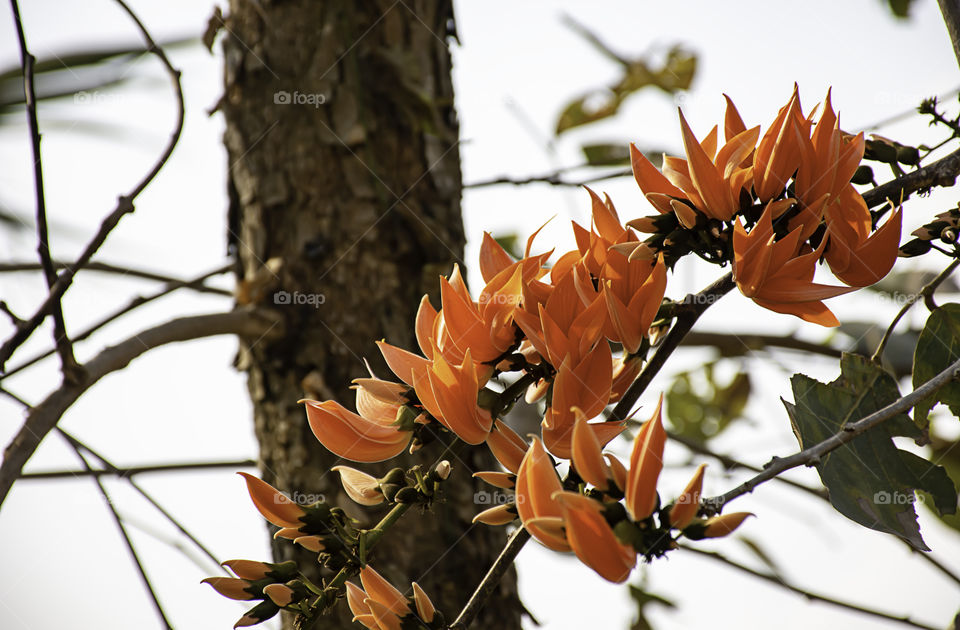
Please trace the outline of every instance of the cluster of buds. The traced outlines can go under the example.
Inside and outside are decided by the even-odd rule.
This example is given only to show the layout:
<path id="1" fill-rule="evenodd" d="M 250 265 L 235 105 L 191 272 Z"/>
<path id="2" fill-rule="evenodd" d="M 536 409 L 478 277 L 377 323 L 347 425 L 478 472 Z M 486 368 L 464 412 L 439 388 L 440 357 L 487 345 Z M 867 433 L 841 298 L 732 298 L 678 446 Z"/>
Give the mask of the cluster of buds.
<path id="1" fill-rule="evenodd" d="M 362 588 L 351 581 L 346 583 L 346 597 L 348 605 L 354 616 L 353 620 L 372 630 L 401 630 L 401 628 L 418 628 L 428 630 L 445 628 L 443 613 L 436 610 L 430 599 L 416 582 L 411 583 L 412 597 L 407 598 L 370 566 L 366 566 L 359 572 Z"/>
<path id="2" fill-rule="evenodd" d="M 662 466 L 666 436 L 661 417 L 662 398 L 653 415 L 640 429 L 634 441 L 628 468 L 613 455 L 602 453 L 602 445 L 578 408 L 573 432 L 569 474 L 562 480 L 555 469 L 556 465 L 537 438 L 527 449 L 513 474 L 485 472 L 475 474 L 492 485 L 515 490 L 514 500 L 485 510 L 475 517 L 475 521 L 493 525 L 507 524 L 517 518 L 538 542 L 555 551 L 573 551 L 581 561 L 607 580 L 620 583 L 627 579 L 639 556 L 647 560 L 661 556 L 676 546 L 676 537 L 682 535 L 692 540 L 725 536 L 735 530 L 750 514 L 745 512 L 724 514 L 705 519 L 697 517 L 705 467 L 701 465 L 680 497 L 667 506 L 661 506 L 657 485 Z"/>
<path id="3" fill-rule="evenodd" d="M 202 580 L 222 595 L 231 599 L 243 601 L 262 600 L 237 621 L 234 627 L 252 626 L 273 617 L 279 610 L 307 597 L 308 590 L 304 583 L 296 578 L 299 574 L 298 566 L 292 561 L 276 564 L 250 560 L 227 560 L 221 564 L 227 567 L 238 577 L 212 577 Z"/>
<path id="4" fill-rule="evenodd" d="M 446 459 L 425 473 L 420 465 L 416 465 L 408 471 L 398 467 L 391 470 L 379 479 L 362 471 L 342 465 L 330 469 L 339 473 L 344 490 L 353 501 L 363 506 L 373 506 L 385 503 L 411 504 L 416 503 L 429 505 L 439 493 L 441 484 L 450 474 L 451 466 Z"/>
<path id="5" fill-rule="evenodd" d="M 904 257 L 911 257 L 921 255 L 926 253 L 935 247 L 933 241 L 939 240 L 946 245 L 955 247 L 960 236 L 960 203 L 957 207 L 936 215 L 935 219 L 912 232 L 914 239 L 904 244 L 900 249 L 900 255 Z"/>
<path id="6" fill-rule="evenodd" d="M 739 291 L 761 306 L 830 327 L 839 323 L 822 300 L 873 284 L 888 273 L 896 259 L 902 221 L 899 209 L 874 234 L 874 220 L 863 198 L 850 182 L 857 174 L 866 147 L 885 156 L 884 149 L 893 150 L 893 159 L 916 163 L 909 147 L 895 146 L 878 137 L 866 142 L 862 133 L 854 136 L 842 132 L 828 93 L 818 123 L 803 114 L 797 89 L 762 137 L 759 126 L 747 129 L 731 100 L 727 98 L 723 146 L 719 146 L 717 126 L 699 142 L 681 114 L 680 119 L 687 159 L 665 157 L 661 171 L 654 167 L 641 152 L 632 146 L 633 171 L 638 185 L 661 215 L 633 221 L 627 224 L 652 235 L 632 255 L 662 252 L 670 262 L 691 251 L 712 262 L 731 263 Z M 844 286 L 828 286 L 812 282 L 816 266 L 823 259 Z"/>

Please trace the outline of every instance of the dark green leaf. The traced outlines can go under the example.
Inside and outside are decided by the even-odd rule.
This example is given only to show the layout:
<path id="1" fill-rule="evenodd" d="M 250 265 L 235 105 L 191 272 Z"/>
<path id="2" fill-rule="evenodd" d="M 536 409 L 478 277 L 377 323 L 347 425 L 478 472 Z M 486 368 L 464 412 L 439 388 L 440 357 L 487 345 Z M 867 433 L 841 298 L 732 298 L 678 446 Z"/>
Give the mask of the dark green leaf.
<path id="1" fill-rule="evenodd" d="M 906 414 L 899 414 L 823 457 L 816 467 L 830 494 L 830 501 L 841 514 L 866 527 L 901 537 L 919 550 L 929 550 L 921 537 L 914 507 L 914 490 L 921 489 L 934 494 L 937 507 L 948 513 L 956 510 L 956 490 L 943 468 L 897 448 L 891 437 L 904 436 L 916 439 L 924 436 Z M 900 398 L 896 382 L 889 374 L 863 357 L 846 353 L 841 361 L 841 377 L 826 385 L 799 373 L 791 379 L 796 404 L 784 403 L 802 448 L 806 449 L 839 432 L 844 425 L 858 420 Z"/>
<path id="2" fill-rule="evenodd" d="M 618 166 L 630 164 L 630 156 L 627 142 L 619 143 L 602 143 L 583 145 L 581 149 L 588 165 L 593 166 Z"/>
<path id="3" fill-rule="evenodd" d="M 913 375 L 913 384 L 915 388 L 929 380 L 945 369 L 960 357 L 960 304 L 943 304 L 931 313 L 918 340 L 914 356 Z M 930 410 L 939 402 L 947 404 L 954 415 L 960 416 L 960 383 L 949 382 L 932 395 L 924 399 L 915 407 L 914 420 L 922 428 L 927 427 Z"/>
<path id="4" fill-rule="evenodd" d="M 892 13 L 896 18 L 903 19 L 909 18 L 910 11 L 913 0 L 887 0 L 887 3 Z"/>

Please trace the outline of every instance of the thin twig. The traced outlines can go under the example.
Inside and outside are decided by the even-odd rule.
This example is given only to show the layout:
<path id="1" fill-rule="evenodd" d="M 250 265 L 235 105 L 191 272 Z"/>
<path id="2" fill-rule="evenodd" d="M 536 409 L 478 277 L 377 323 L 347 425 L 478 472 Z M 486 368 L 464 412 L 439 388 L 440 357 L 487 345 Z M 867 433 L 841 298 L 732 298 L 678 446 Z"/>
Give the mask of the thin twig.
<path id="1" fill-rule="evenodd" d="M 179 139 L 184 124 L 184 101 L 180 80 L 180 72 L 174 68 L 162 48 L 157 45 L 142 23 L 123 0 L 115 0 L 135 24 L 147 45 L 145 49 L 159 58 L 169 77 L 173 86 L 176 98 L 176 121 L 168 143 L 153 167 L 134 187 L 130 192 L 119 197 L 116 207 L 103 221 L 98 231 L 87 245 L 74 264 L 59 274 L 47 297 L 34 314 L 16 329 L 15 333 L 0 346 L 0 371 L 4 367 L 7 361 L 16 349 L 20 347 L 58 303 L 71 284 L 77 272 L 85 267 L 123 217 L 134 211 L 133 201 L 156 176 L 169 159 Z"/>
<path id="2" fill-rule="evenodd" d="M 279 335 L 282 331 L 281 321 L 268 313 L 246 308 L 223 313 L 178 318 L 143 331 L 112 347 L 107 348 L 87 363 L 83 381 L 75 384 L 65 383 L 39 404 L 32 408 L 20 430 L 5 450 L 0 470 L 0 506 L 6 497 L 12 485 L 22 472 L 23 466 L 32 455 L 43 438 L 55 427 L 65 411 L 91 386 L 101 378 L 128 365 L 131 361 L 155 347 L 171 343 L 224 334 L 231 334 L 256 339 Z"/>
<path id="3" fill-rule="evenodd" d="M 731 273 L 728 273 L 697 294 L 688 295 L 684 302 L 679 305 L 675 322 L 661 344 L 633 383 L 628 388 L 612 412 L 610 418 L 615 421 L 625 419 L 640 396 L 702 314 L 711 305 L 731 290 L 735 285 Z"/>
<path id="4" fill-rule="evenodd" d="M 850 611 L 872 616 L 926 630 L 938 630 L 933 627 L 912 620 L 908 617 L 901 617 L 861 606 L 809 591 L 793 585 L 785 581 L 779 576 L 762 572 L 738 563 L 719 553 L 701 550 L 685 545 L 681 545 L 681 549 L 722 563 L 727 566 L 748 574 L 800 595 L 812 601 L 817 601 L 833 605 Z"/>
<path id="5" fill-rule="evenodd" d="M 549 184 L 554 186 L 571 187 L 580 187 L 587 184 L 628 176 L 632 174 L 631 169 L 619 170 L 599 175 L 595 175 L 578 181 L 569 181 L 561 179 L 561 175 L 569 171 L 590 167 L 586 164 L 582 166 L 562 168 L 543 175 L 520 178 L 513 178 L 505 176 L 466 184 L 462 188 L 479 188 L 506 184 L 518 186 L 539 183 Z"/>
<path id="6" fill-rule="evenodd" d="M 738 497 L 751 492 L 758 486 L 786 471 L 803 465 L 810 466 L 821 460 L 824 455 L 851 441 L 868 430 L 897 415 L 907 411 L 923 399 L 960 374 L 960 359 L 906 396 L 859 420 L 845 425 L 834 435 L 811 447 L 784 458 L 775 457 L 765 465 L 763 471 L 725 494 L 716 497 L 704 498 L 701 503 L 702 509 L 707 514 L 719 513 L 727 503 Z"/>
<path id="7" fill-rule="evenodd" d="M 77 342 L 85 340 L 98 330 L 137 308 L 170 294 L 182 288 L 188 288 L 202 292 L 215 293 L 219 295 L 232 295 L 232 293 L 207 287 L 202 283 L 210 277 L 232 270 L 232 265 L 226 265 L 189 280 L 171 280 L 164 288 L 150 295 L 134 297 L 127 305 L 108 315 L 86 329 L 74 336 L 73 341 Z M 54 351 L 49 350 L 32 357 L 10 369 L 0 376 L 0 381 L 13 375 L 50 356 Z"/>
<path id="8" fill-rule="evenodd" d="M 245 468 L 254 467 L 258 464 L 252 460 L 238 460 L 236 461 L 210 462 L 192 462 L 173 464 L 162 464 L 126 467 L 121 468 L 112 466 L 105 469 L 46 471 L 22 474 L 19 479 L 23 481 L 28 480 L 81 479 L 90 476 L 114 476 L 125 478 L 147 473 L 188 472 L 208 470 Z"/>
<path id="9" fill-rule="evenodd" d="M 126 277 L 143 279 L 166 283 L 190 288 L 200 293 L 207 293 L 232 297 L 233 293 L 228 290 L 202 285 L 196 285 L 194 280 L 186 280 L 155 272 L 95 261 L 91 261 L 85 265 L 85 271 L 101 272 L 120 275 Z M 13 261 L 5 263 L 0 261 L 0 273 L 28 272 L 41 270 L 38 263 Z M 218 271 L 209 273 L 206 277 L 231 271 L 233 267 L 232 263 L 223 265 Z M 53 261 L 55 269 L 66 269 L 73 263 L 67 263 L 63 261 Z"/>
<path id="10" fill-rule="evenodd" d="M 49 290 L 55 284 L 57 277 L 50 251 L 42 167 L 41 146 L 34 81 L 34 67 L 35 59 L 28 50 L 17 0 L 10 0 L 17 32 L 22 67 L 25 102 L 32 151 L 36 205 L 36 224 L 40 265 Z M 58 298 L 51 306 L 50 310 L 53 320 L 53 336 L 57 352 L 61 359 L 61 368 L 64 378 L 70 382 L 79 379 L 79 367 L 74 356 L 72 346 L 66 331 L 61 302 Z"/>
<path id="11" fill-rule="evenodd" d="M 781 336 L 777 335 L 704 332 L 692 331 L 683 338 L 680 345 L 685 346 L 710 346 L 716 348 L 725 357 L 740 356 L 752 354 L 755 350 L 773 347 L 799 351 L 811 354 L 816 354 L 833 358 L 839 358 L 844 354 L 842 350 L 821 344 L 802 340 L 791 336 Z"/>
<path id="12" fill-rule="evenodd" d="M 464 630 L 470 626 L 502 578 L 506 573 L 523 547 L 530 538 L 529 532 L 523 527 L 518 527 L 511 535 L 506 545 L 478 586 L 454 622 L 449 626 L 450 630 L 458 629 Z"/>
<path id="13" fill-rule="evenodd" d="M 117 475 L 128 483 L 131 487 L 154 507 L 171 524 L 215 564 L 220 567 L 220 562 L 212 552 L 148 493 L 144 490 L 129 477 L 127 473 L 116 467 L 113 463 L 84 443 L 57 426 L 57 432 L 73 445 L 85 451 L 98 460 L 108 470 L 102 471 L 86 466 L 80 475 L 97 477 L 99 483 L 99 477 L 105 473 Z M 224 467 L 227 463 L 202 466 L 202 465 L 189 467 L 181 466 L 179 470 L 220 467 Z M 249 461 L 239 463 L 246 464 L 246 467 L 255 466 L 255 462 Z M 178 468 L 166 467 L 165 471 L 174 470 Z"/>
<path id="14" fill-rule="evenodd" d="M 667 435 L 670 440 L 680 443 L 693 453 L 713 458 L 719 461 L 727 470 L 742 469 L 758 472 L 762 472 L 762 468 L 746 463 L 724 454 L 715 452 L 702 443 L 679 434 L 667 431 Z M 795 488 L 823 499 L 828 499 L 828 494 L 825 488 L 814 488 L 788 479 L 777 477 L 778 481 Z"/>
<path id="15" fill-rule="evenodd" d="M 93 476 L 96 485 L 124 541 L 131 559 L 136 567 L 144 587 L 150 597 L 154 607 L 164 627 L 172 630 L 173 626 L 168 621 L 158 597 L 152 585 L 123 522 L 104 486 L 98 476 Z M 72 438 L 61 432 L 67 440 L 86 469 L 93 470 L 82 453 L 80 444 L 76 442 Z"/>
<path id="16" fill-rule="evenodd" d="M 888 327 L 871 358 L 872 362 L 880 364 L 884 350 L 896 326 L 903 317 L 922 296 L 925 299 L 933 294 L 942 282 L 946 280 L 960 264 L 960 259 L 957 259 L 927 284 L 918 292 L 910 297 L 897 314 Z"/>

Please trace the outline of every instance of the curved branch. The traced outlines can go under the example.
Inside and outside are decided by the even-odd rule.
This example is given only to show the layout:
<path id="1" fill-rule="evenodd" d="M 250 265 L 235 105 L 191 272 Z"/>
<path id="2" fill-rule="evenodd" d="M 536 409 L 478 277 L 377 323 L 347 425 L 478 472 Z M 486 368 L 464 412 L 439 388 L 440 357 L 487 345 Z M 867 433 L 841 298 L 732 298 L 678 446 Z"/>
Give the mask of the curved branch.
<path id="1" fill-rule="evenodd" d="M 744 334 L 709 332 L 691 332 L 682 339 L 680 346 L 712 346 L 720 352 L 721 356 L 728 357 L 749 355 L 753 351 L 772 347 L 793 350 L 835 358 L 840 358 L 844 351 L 832 347 L 787 336 L 759 334 Z"/>
<path id="2" fill-rule="evenodd" d="M 465 630 L 473 621 L 484 605 L 523 547 L 530 538 L 529 532 L 522 525 L 512 533 L 506 545 L 478 586 L 454 622 L 449 626 L 450 630 Z"/>
<path id="3" fill-rule="evenodd" d="M 76 383 L 65 383 L 40 403 L 31 409 L 21 429 L 5 450 L 0 472 L 0 506 L 14 482 L 19 477 L 26 462 L 33 454 L 41 441 L 57 424 L 62 415 L 83 393 L 104 376 L 125 367 L 137 357 L 158 346 L 215 335 L 232 334 L 259 340 L 269 335 L 274 337 L 282 332 L 281 322 L 264 312 L 250 309 L 240 309 L 229 312 L 178 318 L 143 331 L 114 346 L 107 348 L 86 364 L 82 380 Z"/>
<path id="4" fill-rule="evenodd" d="M 133 201 L 157 175 L 169 159 L 179 139 L 184 123 L 184 100 L 180 79 L 180 71 L 174 68 L 162 48 L 158 46 L 142 23 L 123 0 L 115 0 L 135 24 L 146 44 L 146 50 L 159 58 L 171 81 L 176 98 L 176 121 L 168 143 L 152 168 L 134 187 L 129 193 L 120 196 L 114 210 L 103 220 L 99 229 L 75 263 L 60 273 L 50 288 L 49 294 L 33 316 L 19 324 L 14 334 L 0 346 L 0 370 L 2 370 L 10 356 L 24 343 L 48 315 L 56 308 L 64 294 L 70 286 L 76 273 L 86 266 L 124 216 L 134 211 Z"/>
<path id="5" fill-rule="evenodd" d="M 836 434 L 811 447 L 784 458 L 775 457 L 765 465 L 762 472 L 723 495 L 702 499 L 701 508 L 707 515 L 719 513 L 728 502 L 740 496 L 752 492 L 754 488 L 786 471 L 803 465 L 812 466 L 828 453 L 851 441 L 868 430 L 897 415 L 906 412 L 921 400 L 960 375 L 960 359 L 906 396 L 855 422 L 847 424 Z"/>

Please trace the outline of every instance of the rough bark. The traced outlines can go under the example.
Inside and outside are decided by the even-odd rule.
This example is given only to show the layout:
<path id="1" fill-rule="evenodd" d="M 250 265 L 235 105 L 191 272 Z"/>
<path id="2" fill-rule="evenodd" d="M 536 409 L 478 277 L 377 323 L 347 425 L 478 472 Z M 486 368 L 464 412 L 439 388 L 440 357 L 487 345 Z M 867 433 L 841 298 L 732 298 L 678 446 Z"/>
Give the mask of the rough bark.
<path id="1" fill-rule="evenodd" d="M 274 303 L 277 290 L 291 295 L 290 304 L 276 304 L 289 332 L 280 341 L 264 340 L 242 347 L 238 361 L 247 372 L 264 479 L 286 492 L 323 496 L 345 508 L 349 503 L 330 467 L 341 462 L 311 436 L 299 398 L 336 399 L 351 407 L 350 379 L 366 375 L 361 359 L 366 358 L 381 377 L 389 375 L 373 343 L 382 337 L 401 347 L 415 348 L 412 324 L 421 294 L 437 289 L 437 277 L 461 259 L 464 237 L 460 213 L 461 182 L 448 41 L 452 36 L 453 14 L 450 4 L 419 0 L 406 3 L 298 0 L 280 2 L 231 0 L 224 31 L 225 93 L 220 106 L 225 116 L 231 199 L 230 243 L 236 254 L 244 301 Z M 417 580 L 450 619 L 467 598 L 506 540 L 502 530 L 469 525 L 476 510 L 471 472 L 494 466 L 486 449 L 475 449 L 456 462 L 446 501 L 431 514 L 408 513 L 376 551 L 374 566 L 402 589 Z M 514 575 L 508 576 L 477 627 L 520 628 Z M 303 567 L 316 566 L 314 556 L 285 543 L 274 546 L 277 560 L 296 557 Z M 430 463 L 442 449 L 436 442 L 408 460 Z M 324 627 L 350 627 L 348 614 Z M 359 466 L 375 474 L 397 464 Z M 370 522 L 380 516 L 356 509 L 353 514 Z M 296 296 L 323 296 L 309 299 L 323 304 L 296 304 Z"/>

